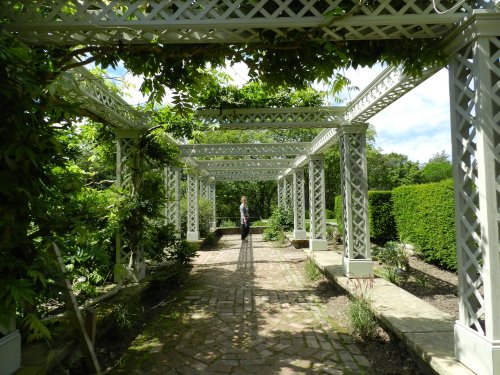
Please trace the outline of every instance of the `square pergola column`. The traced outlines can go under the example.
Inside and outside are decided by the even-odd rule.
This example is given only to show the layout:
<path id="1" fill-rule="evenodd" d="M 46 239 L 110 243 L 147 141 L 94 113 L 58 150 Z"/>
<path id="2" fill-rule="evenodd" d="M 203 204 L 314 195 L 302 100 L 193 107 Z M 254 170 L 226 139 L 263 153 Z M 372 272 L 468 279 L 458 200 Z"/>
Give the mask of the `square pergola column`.
<path id="1" fill-rule="evenodd" d="M 293 209 L 293 205 L 294 199 L 293 195 L 294 193 L 294 185 L 293 183 L 294 179 L 293 175 L 288 175 L 284 177 L 284 186 L 285 184 L 284 193 L 284 206 L 287 211 Z"/>
<path id="2" fill-rule="evenodd" d="M 282 177 L 277 180 L 277 193 L 278 207 L 280 208 L 284 208 L 285 206 L 285 179 L 286 178 Z"/>
<path id="3" fill-rule="evenodd" d="M 310 233 L 309 248 L 312 250 L 327 250 L 326 230 L 325 195 L 324 159 L 323 155 L 312 155 L 309 160 L 309 173 L 310 225 Z"/>
<path id="4" fill-rule="evenodd" d="M 176 167 L 168 166 L 164 168 L 164 181 L 166 193 L 166 201 L 164 213 L 165 219 L 166 224 L 174 224 L 176 231 L 176 236 L 180 239 L 181 226 L 180 203 L 180 168 Z"/>
<path id="5" fill-rule="evenodd" d="M 304 172 L 303 168 L 296 168 L 293 172 L 293 197 L 294 219 L 294 239 L 306 239 L 305 220 L 304 190 Z"/>
<path id="6" fill-rule="evenodd" d="M 459 318 L 455 323 L 455 352 L 457 359 L 478 374 L 500 374 L 500 222 L 499 214 L 500 206 L 500 14 L 491 14 L 477 14 L 455 40 L 455 53 L 450 63 L 450 90 L 452 153 L 454 178 L 456 234 L 459 292 Z"/>
<path id="7" fill-rule="evenodd" d="M 143 178 L 141 164 L 141 155 L 137 154 L 140 131 L 132 129 L 119 129 L 115 130 L 116 142 L 116 187 L 131 196 L 138 193 L 141 188 Z M 130 233 L 127 228 L 123 228 L 116 234 L 115 243 L 115 257 L 114 278 L 115 282 L 119 282 L 127 278 L 131 278 L 137 281 L 145 278 L 146 266 L 142 258 L 142 247 L 135 248 L 131 246 L 124 246 L 128 239 L 132 238 L 137 233 Z"/>
<path id="8" fill-rule="evenodd" d="M 188 200 L 187 219 L 187 241 L 196 241 L 200 239 L 199 222 L 199 207 L 198 203 L 199 187 L 199 180 L 198 176 L 191 173 L 189 173 L 187 177 L 187 196 Z"/>
<path id="9" fill-rule="evenodd" d="M 202 198 L 209 199 L 209 181 L 207 177 L 203 177 L 201 176 L 198 178 L 199 182 L 199 198 Z"/>
<path id="10" fill-rule="evenodd" d="M 370 277 L 373 273 L 373 263 L 371 257 L 368 218 L 368 194 L 366 152 L 366 132 L 367 126 L 344 126 L 341 132 L 340 141 L 341 171 L 341 184 L 343 212 L 343 243 L 344 249 L 343 270 L 347 277 Z"/>
<path id="11" fill-rule="evenodd" d="M 212 220 L 211 227 L 215 229 L 217 226 L 216 205 L 216 183 L 214 179 L 209 180 L 209 199 L 211 203 L 212 209 Z"/>

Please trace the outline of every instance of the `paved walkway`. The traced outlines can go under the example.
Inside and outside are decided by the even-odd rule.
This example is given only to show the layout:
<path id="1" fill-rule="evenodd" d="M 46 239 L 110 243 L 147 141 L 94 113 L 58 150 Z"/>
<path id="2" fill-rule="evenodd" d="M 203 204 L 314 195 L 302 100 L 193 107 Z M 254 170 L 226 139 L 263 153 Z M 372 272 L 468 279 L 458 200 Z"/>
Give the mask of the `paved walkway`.
<path id="1" fill-rule="evenodd" d="M 190 287 L 178 306 L 182 313 L 165 313 L 146 326 L 142 337 L 138 337 L 122 362 L 128 373 L 177 374 L 215 373 L 228 374 L 310 374 L 315 373 L 338 374 L 362 374 L 369 371 L 369 364 L 349 335 L 336 332 L 325 320 L 319 301 L 302 275 L 303 263 L 307 258 L 303 251 L 290 248 L 273 248 L 269 242 L 262 242 L 261 235 L 250 235 L 248 242 L 242 243 L 236 235 L 223 236 L 219 251 L 202 251 L 196 260 Z"/>

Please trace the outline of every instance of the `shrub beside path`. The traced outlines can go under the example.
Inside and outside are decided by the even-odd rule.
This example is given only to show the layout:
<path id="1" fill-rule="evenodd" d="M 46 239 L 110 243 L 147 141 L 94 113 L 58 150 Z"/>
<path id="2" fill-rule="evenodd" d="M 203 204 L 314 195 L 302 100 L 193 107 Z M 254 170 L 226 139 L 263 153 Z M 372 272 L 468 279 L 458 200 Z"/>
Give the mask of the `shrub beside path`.
<path id="1" fill-rule="evenodd" d="M 270 243 L 263 242 L 261 235 L 250 235 L 248 242 L 241 242 L 238 235 L 224 236 L 216 250 L 200 252 L 183 293 L 171 306 L 164 306 L 156 318 L 144 327 L 143 333 L 136 338 L 113 373 L 142 374 L 195 374 L 199 373 L 244 374 L 254 373 L 267 374 L 323 373 L 330 374 L 355 374 L 370 373 L 370 364 L 349 335 L 338 331 L 330 325 L 312 286 L 303 277 L 303 263 L 306 259 L 304 252 L 291 248 L 276 248 Z"/>

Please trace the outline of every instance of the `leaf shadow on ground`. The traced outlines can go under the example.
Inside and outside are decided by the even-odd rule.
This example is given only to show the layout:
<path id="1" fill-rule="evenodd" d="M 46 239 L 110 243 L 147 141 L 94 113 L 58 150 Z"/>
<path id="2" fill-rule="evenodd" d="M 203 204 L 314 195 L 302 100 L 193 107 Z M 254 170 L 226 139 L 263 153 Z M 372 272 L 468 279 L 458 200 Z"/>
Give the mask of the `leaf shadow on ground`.
<path id="1" fill-rule="evenodd" d="M 115 374 L 144 373 L 180 374 L 185 373 L 254 373 L 277 374 L 288 373 L 397 374 L 414 373 L 399 367 L 398 372 L 382 372 L 364 356 L 353 337 L 334 323 L 322 306 L 333 297 L 346 297 L 341 289 L 332 287 L 328 281 L 320 282 L 318 288 L 307 284 L 292 289 L 285 279 L 275 287 L 269 288 L 262 278 L 267 278 L 260 272 L 256 274 L 256 268 L 275 269 L 287 266 L 297 273 L 303 263 L 295 259 L 289 259 L 285 266 L 271 259 L 254 258 L 255 250 L 259 251 L 260 244 L 254 247 L 251 238 L 248 243 L 241 243 L 237 259 L 222 259 L 217 264 L 197 265 L 182 290 L 177 292 L 175 302 L 160 306 L 149 322 L 145 323 L 117 362 L 106 372 Z"/>

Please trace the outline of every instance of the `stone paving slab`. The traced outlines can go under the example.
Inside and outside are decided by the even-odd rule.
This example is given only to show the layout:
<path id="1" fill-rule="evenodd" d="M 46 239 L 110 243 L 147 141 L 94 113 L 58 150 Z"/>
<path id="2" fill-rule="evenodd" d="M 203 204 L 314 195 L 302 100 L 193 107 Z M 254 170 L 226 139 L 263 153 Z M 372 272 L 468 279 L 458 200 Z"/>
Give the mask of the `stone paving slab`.
<path id="1" fill-rule="evenodd" d="M 417 357 L 422 359 L 421 365 L 426 366 L 430 372 L 445 375 L 474 375 L 474 373 L 455 358 L 453 341 L 454 321 L 452 316 L 440 310 L 389 282 L 383 279 L 377 278 L 372 281 L 370 289 L 370 294 L 372 298 L 372 306 L 375 313 L 387 327 L 391 331 L 403 340 L 407 346 Z M 311 251 L 307 249 L 303 249 L 307 256 L 313 260 L 317 266 L 332 278 L 342 287 L 350 293 L 355 293 L 357 288 L 354 282 L 344 275 L 342 269 L 342 254 L 335 251 Z"/>
<path id="2" fill-rule="evenodd" d="M 276 248 L 270 243 L 262 242 L 261 235 L 252 234 L 247 242 L 241 242 L 236 234 L 221 238 L 219 250 L 201 251 L 195 262 L 185 296 L 177 304 L 173 310 L 165 308 L 163 314 L 144 327 L 144 332 L 135 340 L 122 360 L 122 366 L 116 369 L 113 373 L 190 374 L 358 374 L 369 373 L 371 365 L 350 336 L 336 331 L 324 317 L 319 299 L 314 294 L 314 289 L 303 277 L 303 262 L 308 258 L 302 251 L 291 247 Z"/>

